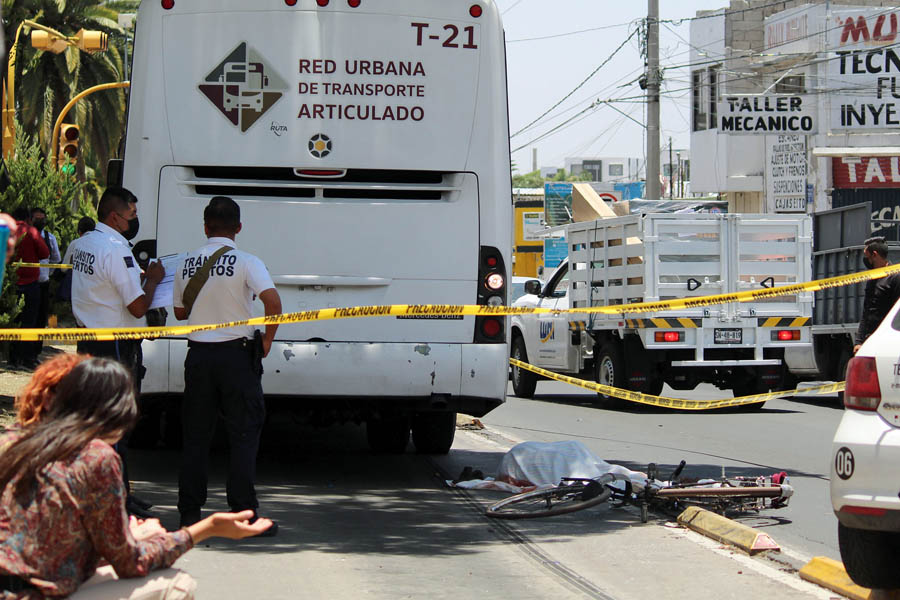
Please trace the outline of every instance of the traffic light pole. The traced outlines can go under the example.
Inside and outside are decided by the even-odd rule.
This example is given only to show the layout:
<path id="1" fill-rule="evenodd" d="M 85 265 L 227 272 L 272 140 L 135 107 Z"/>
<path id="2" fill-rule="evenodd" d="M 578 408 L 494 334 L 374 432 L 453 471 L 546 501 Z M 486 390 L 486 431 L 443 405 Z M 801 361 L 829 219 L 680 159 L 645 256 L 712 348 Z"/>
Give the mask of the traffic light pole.
<path id="1" fill-rule="evenodd" d="M 57 164 L 58 140 L 60 130 L 64 119 L 70 110 L 78 101 L 95 92 L 111 89 L 124 88 L 130 87 L 130 81 L 102 84 L 84 90 L 74 97 L 65 105 L 56 121 L 50 140 L 51 156 L 51 164 Z"/>

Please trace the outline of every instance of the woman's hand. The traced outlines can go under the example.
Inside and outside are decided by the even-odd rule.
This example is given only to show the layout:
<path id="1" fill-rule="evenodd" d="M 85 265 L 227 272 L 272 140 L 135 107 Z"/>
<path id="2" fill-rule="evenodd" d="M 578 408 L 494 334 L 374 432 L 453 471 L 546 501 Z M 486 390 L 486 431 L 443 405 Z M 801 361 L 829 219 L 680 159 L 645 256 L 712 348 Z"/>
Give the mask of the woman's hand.
<path id="1" fill-rule="evenodd" d="M 133 516 L 129 516 L 129 526 L 131 533 L 135 540 L 140 541 L 144 541 L 160 535 L 167 535 L 167 530 L 161 526 L 160 521 L 155 518 L 144 520 L 140 520 Z"/>
<path id="2" fill-rule="evenodd" d="M 210 537 L 222 537 L 230 539 L 240 539 L 259 535 L 273 525 L 269 519 L 261 518 L 250 524 L 250 520 L 254 517 L 254 513 L 251 509 L 236 513 L 216 513 L 186 528 L 196 544 Z"/>

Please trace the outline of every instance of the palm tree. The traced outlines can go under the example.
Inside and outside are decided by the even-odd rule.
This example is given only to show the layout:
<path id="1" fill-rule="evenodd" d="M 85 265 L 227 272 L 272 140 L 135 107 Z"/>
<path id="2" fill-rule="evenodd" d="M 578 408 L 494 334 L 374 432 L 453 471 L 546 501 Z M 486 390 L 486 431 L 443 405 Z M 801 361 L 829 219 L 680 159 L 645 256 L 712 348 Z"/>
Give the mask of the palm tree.
<path id="1" fill-rule="evenodd" d="M 13 45 L 18 25 L 27 18 L 71 36 L 80 29 L 99 30 L 111 35 L 111 43 L 108 52 L 92 54 L 70 47 L 60 55 L 32 49 L 26 36 L 21 35 L 17 49 L 15 99 L 20 129 L 38 141 L 48 157 L 51 153 L 49 143 L 55 121 L 66 103 L 79 92 L 98 84 L 121 81 L 124 68 L 121 47 L 123 33 L 116 20 L 117 12 L 99 0 L 3 0 L 3 23 L 8 49 Z M 78 103 L 66 120 L 77 123 L 81 129 L 81 153 L 88 165 L 105 179 L 106 165 L 110 157 L 115 155 L 124 132 L 125 96 L 123 90 L 109 90 L 90 95 Z"/>

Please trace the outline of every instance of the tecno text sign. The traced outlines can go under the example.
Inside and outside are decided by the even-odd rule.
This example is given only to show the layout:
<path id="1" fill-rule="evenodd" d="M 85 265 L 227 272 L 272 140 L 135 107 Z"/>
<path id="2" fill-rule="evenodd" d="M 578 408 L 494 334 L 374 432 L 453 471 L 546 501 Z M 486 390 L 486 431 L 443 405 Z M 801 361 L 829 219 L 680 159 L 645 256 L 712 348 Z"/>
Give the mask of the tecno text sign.
<path id="1" fill-rule="evenodd" d="M 827 46 L 834 49 L 834 54 L 827 59 L 827 78 L 831 108 L 830 123 L 832 129 L 854 131 L 894 129 L 900 125 L 900 54 L 897 49 L 898 29 L 898 12 L 879 7 L 864 8 L 833 10 L 827 33 Z"/>
<path id="2" fill-rule="evenodd" d="M 719 128 L 722 133 L 733 134 L 812 134 L 817 132 L 814 103 L 800 95 L 765 94 L 757 95 L 726 96 L 718 105 Z"/>

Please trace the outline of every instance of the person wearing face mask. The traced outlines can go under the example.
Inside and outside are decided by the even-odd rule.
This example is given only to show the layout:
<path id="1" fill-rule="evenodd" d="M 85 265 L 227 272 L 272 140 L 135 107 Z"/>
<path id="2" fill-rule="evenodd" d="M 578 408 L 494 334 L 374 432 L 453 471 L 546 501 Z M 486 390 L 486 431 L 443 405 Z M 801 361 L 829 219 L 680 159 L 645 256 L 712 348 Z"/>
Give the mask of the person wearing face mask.
<path id="1" fill-rule="evenodd" d="M 98 220 L 94 230 L 79 238 L 78 246 L 70 258 L 73 269 L 71 295 L 73 312 L 79 326 L 90 328 L 124 328 L 146 326 L 145 316 L 150 307 L 155 290 L 166 272 L 158 261 L 148 265 L 142 286 L 141 269 L 131 251 L 128 241 L 136 236 L 139 226 L 136 207 L 137 198 L 126 188 L 110 187 L 103 193 L 98 206 Z M 140 340 L 119 340 L 115 341 L 78 341 L 77 351 L 97 357 L 112 358 L 122 363 L 131 371 L 138 395 L 143 371 Z M 130 513 L 143 518 L 152 516 L 147 510 L 150 504 L 130 495 L 126 505 Z M 126 487 L 128 482 L 125 454 L 127 439 L 115 445 L 123 459 Z"/>
<path id="2" fill-rule="evenodd" d="M 60 264 L 61 256 L 57 239 L 46 227 L 47 221 L 46 211 L 39 207 L 31 207 L 31 218 L 32 224 L 39 233 L 50 251 L 49 257 L 40 260 L 40 264 Z M 37 321 L 37 327 L 42 328 L 47 327 L 50 301 L 50 279 L 51 269 L 42 267 L 39 273 L 38 281 L 40 290 L 40 302 Z M 35 342 L 37 354 L 40 354 L 43 342 Z"/>
<path id="3" fill-rule="evenodd" d="M 900 297 L 900 272 L 882 278 L 870 280 L 866 283 L 864 300 L 854 348 L 854 354 L 858 351 L 863 342 L 876 330 L 885 316 Z M 863 255 L 863 263 L 869 269 L 876 269 L 892 264 L 888 259 L 888 247 L 883 237 L 874 237 L 866 240 Z"/>

